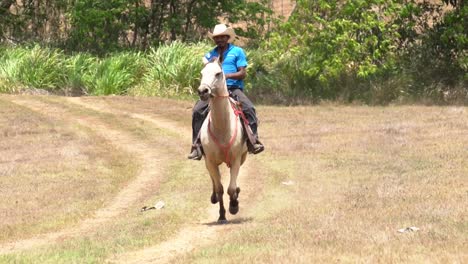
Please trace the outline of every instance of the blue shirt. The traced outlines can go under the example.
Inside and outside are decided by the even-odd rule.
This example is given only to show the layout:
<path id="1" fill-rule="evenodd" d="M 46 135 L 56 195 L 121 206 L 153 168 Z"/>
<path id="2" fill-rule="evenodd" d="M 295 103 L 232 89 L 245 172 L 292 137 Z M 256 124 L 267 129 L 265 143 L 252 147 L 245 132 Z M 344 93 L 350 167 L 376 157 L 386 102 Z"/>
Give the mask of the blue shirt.
<path id="1" fill-rule="evenodd" d="M 224 59 L 222 63 L 222 69 L 225 74 L 238 72 L 238 67 L 247 67 L 247 61 L 245 53 L 243 49 L 239 47 L 232 44 L 228 44 L 228 49 L 224 52 L 223 57 Z M 244 80 L 227 79 L 226 82 L 228 86 L 237 86 L 243 90 L 244 86 Z M 216 46 L 215 48 L 206 54 L 205 53 L 205 58 L 209 61 L 216 57 L 220 57 L 219 56 Z"/>

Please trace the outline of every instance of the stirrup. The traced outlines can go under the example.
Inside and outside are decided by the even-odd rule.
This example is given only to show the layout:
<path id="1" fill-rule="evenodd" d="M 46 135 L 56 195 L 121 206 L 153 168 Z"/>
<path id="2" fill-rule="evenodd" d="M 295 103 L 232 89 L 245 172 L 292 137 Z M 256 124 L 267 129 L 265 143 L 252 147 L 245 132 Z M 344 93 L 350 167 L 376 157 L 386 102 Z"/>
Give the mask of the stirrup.
<path id="1" fill-rule="evenodd" d="M 248 150 L 249 153 L 256 154 L 260 153 L 264 151 L 264 145 L 258 140 L 253 144 L 249 141 L 247 142 Z"/>
<path id="2" fill-rule="evenodd" d="M 198 145 L 194 145 L 193 147 L 192 145 L 192 150 L 190 154 L 186 157 L 189 159 L 194 160 L 201 160 L 203 156 L 203 154 L 200 146 Z"/>
<path id="3" fill-rule="evenodd" d="M 257 143 L 253 145 L 252 152 L 253 154 L 257 154 L 263 152 L 264 150 L 264 146 L 261 144 Z"/>

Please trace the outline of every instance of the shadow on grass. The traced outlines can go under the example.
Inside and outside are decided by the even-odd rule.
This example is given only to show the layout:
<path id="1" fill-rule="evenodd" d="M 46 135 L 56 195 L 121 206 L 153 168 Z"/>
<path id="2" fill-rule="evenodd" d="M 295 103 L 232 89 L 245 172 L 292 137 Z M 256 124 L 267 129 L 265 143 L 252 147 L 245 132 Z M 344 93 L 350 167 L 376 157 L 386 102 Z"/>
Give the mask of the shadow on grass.
<path id="1" fill-rule="evenodd" d="M 203 223 L 203 225 L 210 226 L 227 225 L 234 225 L 246 223 L 254 221 L 252 217 L 241 217 L 235 219 L 229 220 L 222 222 L 215 221 L 206 223 Z"/>

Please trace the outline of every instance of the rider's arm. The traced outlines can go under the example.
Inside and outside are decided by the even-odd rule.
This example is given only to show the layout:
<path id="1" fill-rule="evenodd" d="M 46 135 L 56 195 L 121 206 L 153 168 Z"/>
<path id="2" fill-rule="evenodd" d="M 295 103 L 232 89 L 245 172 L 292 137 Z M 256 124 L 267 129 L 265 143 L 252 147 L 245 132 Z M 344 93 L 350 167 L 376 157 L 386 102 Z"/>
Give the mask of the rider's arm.
<path id="1" fill-rule="evenodd" d="M 246 67 L 237 67 L 238 71 L 234 73 L 231 73 L 225 74 L 225 78 L 228 79 L 243 80 L 246 76 Z"/>

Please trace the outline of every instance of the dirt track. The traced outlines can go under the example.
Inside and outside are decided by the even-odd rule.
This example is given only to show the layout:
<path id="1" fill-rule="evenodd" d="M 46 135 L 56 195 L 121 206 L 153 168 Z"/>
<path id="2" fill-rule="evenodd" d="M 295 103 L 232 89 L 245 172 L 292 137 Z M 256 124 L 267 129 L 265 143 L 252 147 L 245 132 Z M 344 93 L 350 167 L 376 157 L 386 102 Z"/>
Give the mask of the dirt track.
<path id="1" fill-rule="evenodd" d="M 161 174 L 168 162 L 167 158 L 160 150 L 152 148 L 137 140 L 124 130 L 112 130 L 97 118 L 84 116 L 80 117 L 72 116 L 56 105 L 46 103 L 40 100 L 35 100 L 30 97 L 15 97 L 12 101 L 17 104 L 31 109 L 45 115 L 56 117 L 60 116 L 68 119 L 77 121 L 80 125 L 91 129 L 133 156 L 137 158 L 142 165 L 141 172 L 104 207 L 95 212 L 94 216 L 83 221 L 79 225 L 57 232 L 42 234 L 35 237 L 6 244 L 0 245 L 0 255 L 12 253 L 52 244 L 65 239 L 75 237 L 90 231 L 98 229 L 100 225 L 107 222 L 129 210 L 135 210 L 130 205 L 136 201 L 145 185 L 164 178 Z M 206 215 L 200 217 L 200 221 L 184 226 L 177 235 L 159 244 L 134 252 L 127 252 L 121 255 L 112 256 L 109 262 L 128 263 L 165 263 L 180 254 L 188 252 L 198 246 L 211 242 L 219 233 L 232 227 L 232 225 L 218 225 L 212 222 L 217 218 L 217 206 L 212 206 L 207 202 Z M 170 131 L 185 141 L 190 141 L 190 132 L 188 128 L 182 127 L 175 122 L 162 118 L 157 118 L 143 114 L 118 111 L 85 101 L 78 98 L 66 98 L 66 101 L 79 107 L 102 113 L 112 114 L 118 116 L 126 116 L 151 123 L 162 129 Z M 248 163 L 241 171 L 238 184 L 245 190 L 251 188 L 242 184 L 249 168 Z M 233 220 L 232 223 L 237 223 L 245 221 L 242 217 Z M 245 194 L 240 201 L 248 198 Z M 242 192 L 247 195 L 250 192 Z"/>
<path id="2" fill-rule="evenodd" d="M 104 97 L 69 98 L 49 96 L 1 96 L 0 101 L 2 133 L 3 137 L 1 169 L 4 202 L 0 210 L 12 210 L 10 220 L 4 218 L 0 259 L 2 263 L 237 263 L 242 262 L 261 263 L 366 262 L 394 263 L 467 263 L 466 203 L 468 166 L 468 112 L 466 107 L 391 106 L 383 107 L 332 105 L 286 107 L 260 106 L 261 134 L 268 151 L 261 155 L 249 156 L 241 177 L 240 214 L 228 217 L 229 225 L 216 225 L 218 205 L 211 205 L 209 179 L 202 163 L 184 159 L 188 149 L 191 102 L 170 100 L 160 98 Z M 30 215 L 40 217 L 41 222 L 54 221 L 54 216 L 64 214 L 67 210 L 44 217 L 34 210 L 50 192 L 67 185 L 70 177 L 61 177 L 61 172 L 92 181 L 74 181 L 70 188 L 86 184 L 86 188 L 99 190 L 100 200 L 92 196 L 87 200 L 93 206 L 76 207 L 80 214 L 73 214 L 68 221 L 52 222 L 52 227 L 41 228 Z M 140 213 L 140 208 L 162 199 L 167 203 L 165 209 Z M 61 194 L 61 198 L 71 197 L 70 203 L 83 201 L 82 192 Z M 17 196 L 9 200 L 9 193 L 23 195 L 24 207 L 14 207 Z M 8 233 L 10 221 L 17 229 L 25 222 L 33 227 Z M 117 181 L 105 181 L 95 187 L 95 178 L 104 180 L 115 176 L 122 177 Z M 53 188 L 29 188 L 39 180 Z M 417 232 L 399 233 L 400 228 L 419 227 Z M 72 164 L 75 158 L 77 165 L 49 168 L 57 163 Z M 60 176 L 58 185 L 43 176 Z M 43 192 L 31 200 L 28 190 Z M 46 163 L 41 163 L 45 153 L 52 155 Z M 91 164 L 86 157 L 99 161 L 98 165 Z M 36 175 L 36 164 L 45 170 Z M 67 156 L 61 153 L 75 146 Z M 102 185 L 113 187 L 110 194 Z M 42 211 L 51 212 L 48 207 L 41 207 Z M 73 153 L 85 153 L 85 158 Z M 87 167 L 82 174 L 77 170 Z"/>

